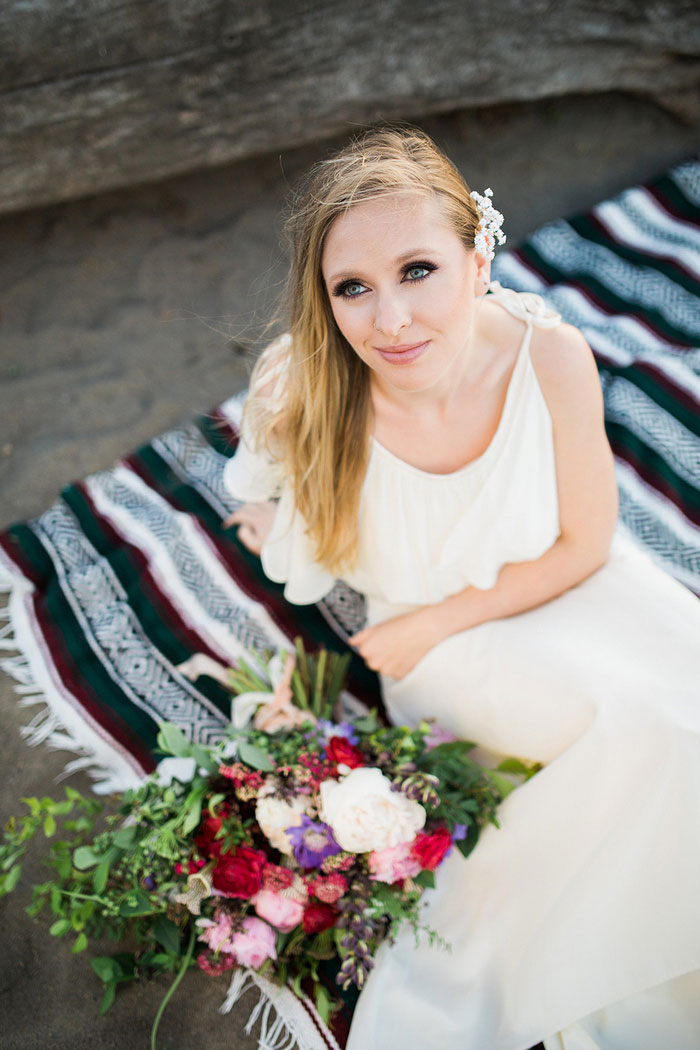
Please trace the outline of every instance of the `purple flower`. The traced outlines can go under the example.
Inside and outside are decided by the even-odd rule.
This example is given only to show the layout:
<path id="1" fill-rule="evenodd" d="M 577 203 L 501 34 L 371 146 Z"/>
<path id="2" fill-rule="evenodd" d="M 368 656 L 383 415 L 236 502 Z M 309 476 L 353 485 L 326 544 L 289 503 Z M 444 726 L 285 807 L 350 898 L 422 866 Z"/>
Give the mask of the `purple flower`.
<path id="1" fill-rule="evenodd" d="M 341 852 L 341 848 L 335 840 L 330 826 L 321 821 L 315 822 L 304 813 L 300 825 L 287 828 L 286 833 L 293 846 L 293 851 L 296 859 L 301 866 L 307 868 L 319 867 L 327 857 Z"/>
<path id="2" fill-rule="evenodd" d="M 455 824 L 452 834 L 452 839 L 453 843 L 462 840 L 466 838 L 467 832 L 467 826 L 463 824 Z"/>
<path id="3" fill-rule="evenodd" d="M 326 720 L 319 720 L 316 727 L 320 730 L 326 743 L 334 736 L 340 736 L 346 738 L 351 744 L 356 745 L 359 741 L 359 737 L 352 723 L 345 721 L 338 723 Z"/>

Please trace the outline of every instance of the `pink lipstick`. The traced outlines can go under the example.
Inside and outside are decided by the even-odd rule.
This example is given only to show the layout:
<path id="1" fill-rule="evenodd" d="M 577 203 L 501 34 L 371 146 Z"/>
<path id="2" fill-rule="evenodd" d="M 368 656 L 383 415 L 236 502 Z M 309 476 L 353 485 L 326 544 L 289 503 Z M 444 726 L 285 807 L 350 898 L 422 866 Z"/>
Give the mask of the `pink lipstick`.
<path id="1" fill-rule="evenodd" d="M 388 361 L 393 364 L 399 364 L 408 363 L 418 358 L 427 350 L 430 340 L 417 344 L 405 344 L 394 347 L 374 347 L 383 359 Z"/>

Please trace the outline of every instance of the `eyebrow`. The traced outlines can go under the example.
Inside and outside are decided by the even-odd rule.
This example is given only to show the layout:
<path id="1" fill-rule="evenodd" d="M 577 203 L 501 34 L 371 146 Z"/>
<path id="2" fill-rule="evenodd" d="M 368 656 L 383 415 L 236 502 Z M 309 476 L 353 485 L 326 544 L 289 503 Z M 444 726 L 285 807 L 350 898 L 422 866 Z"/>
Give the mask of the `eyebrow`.
<path id="1" fill-rule="evenodd" d="M 395 259 L 395 263 L 399 265 L 412 259 L 419 259 L 427 255 L 434 256 L 440 256 L 440 253 L 433 248 L 416 248 L 403 253 Z M 329 276 L 326 280 L 329 285 L 335 284 L 339 281 L 346 280 L 356 276 L 361 272 L 361 268 L 354 271 L 343 271 Z"/>

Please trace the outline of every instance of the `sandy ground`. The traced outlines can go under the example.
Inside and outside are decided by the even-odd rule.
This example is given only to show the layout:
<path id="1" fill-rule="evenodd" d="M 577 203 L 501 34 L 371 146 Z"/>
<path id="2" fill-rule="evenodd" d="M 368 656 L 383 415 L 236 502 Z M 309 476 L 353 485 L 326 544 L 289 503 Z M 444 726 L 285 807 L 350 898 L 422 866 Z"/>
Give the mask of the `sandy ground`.
<path id="1" fill-rule="evenodd" d="M 281 288 L 284 271 L 279 232 L 285 195 L 299 172 L 328 149 L 323 145 L 258 159 L 157 184 L 0 219 L 0 526 L 40 513 L 68 481 L 104 467 L 142 441 L 245 386 L 249 365 L 246 350 L 258 344 Z M 511 245 L 547 220 L 577 212 L 698 152 L 700 127 L 685 126 L 647 101 L 619 95 L 562 99 L 451 115 L 423 123 L 464 171 L 473 189 L 492 187 Z M 139 1050 L 148 1046 L 151 1021 L 166 986 L 163 981 L 125 989 L 104 1019 L 96 1017 L 101 991 L 85 955 L 71 956 L 68 945 L 48 937 L 45 923 L 32 923 L 24 913 L 30 883 L 43 878 L 39 858 L 28 865 L 21 888 L 0 904 L 0 1046 L 6 1050 Z M 257 1042 L 243 1034 L 243 1022 L 256 997 L 249 997 L 227 1018 L 217 1013 L 226 985 L 193 972 L 184 982 L 161 1024 L 160 1050 L 253 1048 Z M 67 756 L 24 746 L 19 732 L 32 713 L 17 707 L 11 681 L 0 674 L 0 821 L 16 810 L 19 796 L 53 794 Z M 87 792 L 88 780 L 75 775 L 74 786 Z"/>

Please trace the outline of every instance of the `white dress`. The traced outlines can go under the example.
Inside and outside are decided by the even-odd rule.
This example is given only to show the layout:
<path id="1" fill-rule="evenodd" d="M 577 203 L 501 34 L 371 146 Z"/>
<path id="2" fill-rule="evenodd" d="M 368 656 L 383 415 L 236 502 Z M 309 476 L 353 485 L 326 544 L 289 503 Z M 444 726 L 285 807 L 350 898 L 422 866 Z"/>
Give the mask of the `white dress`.
<path id="1" fill-rule="evenodd" d="M 433 648 L 403 680 L 382 680 L 388 712 L 395 722 L 414 723 L 424 716 L 495 754 L 545 762 L 545 768 L 508 798 L 499 811 L 500 829 L 489 827 L 467 861 L 455 852 L 438 871 L 436 890 L 428 894 L 424 920 L 452 943 L 451 953 L 415 944 L 411 931 L 381 950 L 354 1017 L 347 1050 L 526 1050 L 542 1039 L 547 1050 L 698 1050 L 700 1036 L 700 602 L 619 532 L 606 565 L 586 581 L 537 609 L 457 633 Z M 551 420 L 528 354 L 533 325 L 552 326 L 560 322 L 537 295 L 503 289 L 494 281 L 489 294 L 526 324 L 498 431 L 483 456 L 454 474 L 434 475 L 413 468 L 374 441 L 361 505 L 359 566 L 346 581 L 368 596 L 368 620 L 372 624 L 471 586 L 490 588 L 503 564 L 538 558 L 559 535 Z M 241 443 L 225 477 L 238 499 L 261 499 L 281 494 L 275 524 L 261 555 L 266 572 L 296 604 L 316 601 L 330 589 L 334 579 L 316 563 L 278 464 Z"/>

